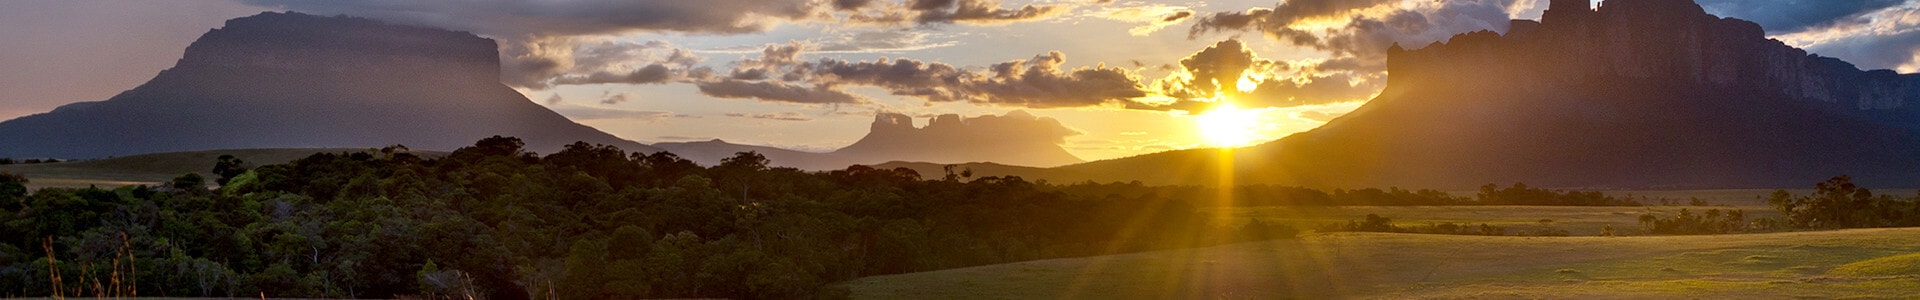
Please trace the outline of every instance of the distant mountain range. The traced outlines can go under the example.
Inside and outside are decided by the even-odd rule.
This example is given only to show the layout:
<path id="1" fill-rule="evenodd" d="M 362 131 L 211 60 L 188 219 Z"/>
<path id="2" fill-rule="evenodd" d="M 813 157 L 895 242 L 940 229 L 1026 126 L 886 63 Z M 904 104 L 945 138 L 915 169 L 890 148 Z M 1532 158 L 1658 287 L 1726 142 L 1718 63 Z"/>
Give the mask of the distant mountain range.
<path id="1" fill-rule="evenodd" d="M 1524 182 L 1538 186 L 1577 187 L 1798 187 L 1838 175 L 1851 175 L 1865 185 L 1910 187 L 1920 180 L 1920 77 L 1883 70 L 1863 71 L 1840 60 L 1813 55 L 1767 38 L 1756 23 L 1710 15 L 1690 0 L 1607 1 L 1595 11 L 1586 0 L 1554 0 L 1542 21 L 1516 20 L 1504 35 L 1487 31 L 1459 34 L 1450 40 L 1405 51 L 1399 45 L 1389 50 L 1389 83 L 1382 94 L 1360 108 L 1321 127 L 1265 144 L 1233 151 L 1184 150 L 1060 167 L 1080 177 L 1048 178 L 1057 181 L 1142 181 L 1155 184 L 1211 184 L 1231 173 L 1233 182 L 1338 187 L 1388 186 L 1462 188 L 1491 183 Z M 1230 172 L 1221 172 L 1221 161 L 1232 161 Z"/>
<path id="2" fill-rule="evenodd" d="M 834 153 L 815 153 L 713 141 L 648 145 L 623 139 L 577 123 L 531 101 L 500 82 L 500 62 L 495 41 L 463 32 L 389 24 L 369 19 L 269 12 L 227 21 L 222 28 L 210 30 L 189 46 L 178 63 L 144 84 L 104 101 L 73 103 L 48 112 L 0 122 L 0 157 L 98 158 L 152 153 L 241 148 L 374 148 L 397 144 L 425 150 L 451 150 L 493 135 L 521 137 L 532 151 L 550 154 L 575 141 L 616 146 L 631 152 L 651 153 L 665 150 L 709 166 L 740 151 L 755 151 L 771 158 L 776 164 L 811 170 L 843 169 L 852 164 L 875 164 L 889 161 L 956 162 L 988 161 L 1049 166 L 1081 162 L 1059 147 L 1061 137 L 1073 133 L 1054 121 L 1020 112 L 1007 115 L 965 118 L 955 115 L 938 116 L 926 129 L 916 129 L 905 115 L 881 114 L 879 119 L 892 121 L 855 145 Z M 1052 126 L 1028 128 L 1029 123 Z"/>

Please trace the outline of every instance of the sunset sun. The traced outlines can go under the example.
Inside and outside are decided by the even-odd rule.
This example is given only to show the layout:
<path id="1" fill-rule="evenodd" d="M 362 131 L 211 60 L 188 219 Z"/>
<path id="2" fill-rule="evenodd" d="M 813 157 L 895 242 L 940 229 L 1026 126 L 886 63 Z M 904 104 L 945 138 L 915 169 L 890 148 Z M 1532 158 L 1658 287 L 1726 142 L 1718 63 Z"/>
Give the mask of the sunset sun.
<path id="1" fill-rule="evenodd" d="M 1248 146 L 1258 138 L 1256 131 L 1260 124 L 1257 111 L 1239 108 L 1231 103 L 1224 103 L 1208 111 L 1196 116 L 1199 133 L 1206 141 L 1209 146 L 1223 148 L 1239 147 Z"/>

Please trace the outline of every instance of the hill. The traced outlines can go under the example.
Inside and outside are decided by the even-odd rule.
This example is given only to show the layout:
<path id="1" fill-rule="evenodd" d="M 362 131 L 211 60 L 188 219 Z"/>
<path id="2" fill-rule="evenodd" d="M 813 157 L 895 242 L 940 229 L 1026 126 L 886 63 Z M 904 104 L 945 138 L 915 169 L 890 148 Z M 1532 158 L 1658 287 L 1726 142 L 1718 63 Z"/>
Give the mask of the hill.
<path id="1" fill-rule="evenodd" d="M 1920 296 L 1920 279 L 1910 275 L 1884 276 L 1871 271 L 1900 269 L 1886 264 L 1911 262 L 1920 245 L 1920 229 L 1902 228 L 1701 236 L 1535 238 L 1363 233 L 1316 234 L 1299 239 L 1117 255 L 1035 261 L 864 278 L 843 283 L 857 299 L 939 298 L 944 299 L 1140 299 L 1197 298 L 1319 299 L 1340 298 L 1740 298 L 1745 297 L 1898 298 Z"/>
<path id="2" fill-rule="evenodd" d="M 103 101 L 70 104 L 48 112 L 0 122 L 0 157 L 47 157 L 82 159 L 150 153 L 217 149 L 270 148 L 381 147 L 400 143 L 415 149 L 451 150 L 492 135 L 519 136 L 534 151 L 549 153 L 575 141 L 614 145 L 630 151 L 653 152 L 659 149 L 622 139 L 577 123 L 536 104 L 500 82 L 500 61 L 495 41 L 463 32 L 388 24 L 368 19 L 271 12 L 229 20 L 222 28 L 210 30 L 189 46 L 180 61 L 148 82 Z"/>
<path id="3" fill-rule="evenodd" d="M 1230 151 L 1184 150 L 1061 167 L 1097 181 L 1141 180 L 1151 184 L 1204 184 L 1220 182 L 1224 173 L 1238 183 L 1271 183 L 1325 187 L 1403 186 L 1459 189 L 1489 183 L 1525 182 L 1542 186 L 1604 188 L 1686 187 L 1785 187 L 1845 173 L 1868 185 L 1891 186 L 1920 181 L 1920 125 L 1920 77 L 1862 70 L 1835 59 L 1816 56 L 1767 38 L 1754 22 L 1711 16 L 1690 0 L 1608 1 L 1596 11 L 1582 1 L 1554 1 L 1543 21 L 1518 20 L 1504 35 L 1482 30 L 1416 49 L 1389 48 L 1389 83 L 1380 95 L 1360 108 L 1321 127 L 1262 145 Z"/>

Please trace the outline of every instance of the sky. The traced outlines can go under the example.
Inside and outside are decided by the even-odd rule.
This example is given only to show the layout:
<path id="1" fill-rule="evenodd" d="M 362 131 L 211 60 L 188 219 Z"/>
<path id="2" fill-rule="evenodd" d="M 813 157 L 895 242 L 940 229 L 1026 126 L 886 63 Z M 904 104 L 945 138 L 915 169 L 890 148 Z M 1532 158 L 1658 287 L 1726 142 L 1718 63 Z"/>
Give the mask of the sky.
<path id="1" fill-rule="evenodd" d="M 1314 128 L 1361 105 L 1385 85 L 1385 49 L 1391 44 L 1422 45 L 1474 30 L 1504 31 L 1509 19 L 1538 19 L 1548 0 L 1309 0 L 1157 1 L 1135 0 L 768 0 L 354 1 L 210 0 L 152 1 L 0 1 L 0 82 L 0 120 L 44 112 L 67 103 L 102 100 L 134 87 L 173 64 L 192 40 L 229 19 L 273 10 L 368 17 L 395 23 L 462 30 L 495 39 L 502 47 L 503 81 L 536 102 L 580 122 L 624 138 L 647 143 L 711 140 L 827 152 L 860 139 L 878 111 L 912 114 L 922 126 L 935 114 L 999 115 L 1018 110 L 1057 120 L 1077 133 L 1061 145 L 1084 160 L 1109 159 L 1169 150 L 1211 146 L 1198 116 L 1221 102 L 1250 110 L 1252 143 Z M 1920 71 L 1920 0 L 1698 0 L 1711 13 L 1756 21 L 1774 38 L 1818 54 L 1846 59 L 1865 69 Z"/>

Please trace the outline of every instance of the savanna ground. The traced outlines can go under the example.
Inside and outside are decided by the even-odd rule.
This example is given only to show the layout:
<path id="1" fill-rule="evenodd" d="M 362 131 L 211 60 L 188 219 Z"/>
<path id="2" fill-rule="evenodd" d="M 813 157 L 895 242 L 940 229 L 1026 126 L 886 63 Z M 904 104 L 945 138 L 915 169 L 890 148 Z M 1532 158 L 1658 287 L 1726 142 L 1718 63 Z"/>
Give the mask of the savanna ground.
<path id="1" fill-rule="evenodd" d="M 369 149 L 337 148 L 322 148 L 306 149 L 285 148 L 281 149 L 244 149 L 179 152 L 148 154 L 92 160 L 49 163 L 0 165 L 0 172 L 20 174 L 30 179 L 26 185 L 30 191 L 48 187 L 65 188 L 81 188 L 95 186 L 106 189 L 131 185 L 151 185 L 166 181 L 189 172 L 209 174 L 217 158 L 222 155 L 232 155 L 247 162 L 251 166 L 285 163 L 317 153 L 364 151 Z M 423 155 L 436 156 L 442 153 L 428 153 Z"/>
<path id="2" fill-rule="evenodd" d="M 1501 237 L 1374 233 L 1309 234 L 1299 239 L 1237 244 L 1212 247 L 1081 258 L 1047 260 L 864 278 L 843 283 L 860 299 L 1036 299 L 1059 298 L 1106 299 L 1150 299 L 1503 298 L 1859 298 L 1920 298 L 1920 229 L 1905 228 L 1692 236 L 1594 237 Z"/>
<path id="3" fill-rule="evenodd" d="M 1771 190 L 1611 191 L 1614 196 L 1636 195 L 1679 200 L 1678 205 L 1664 206 L 1656 200 L 1643 207 L 1435 206 L 1220 208 L 1207 211 L 1219 222 L 1247 222 L 1250 218 L 1308 228 L 1360 219 L 1369 213 L 1391 218 L 1397 226 L 1419 226 L 1442 223 L 1505 226 L 1509 233 L 1536 230 L 1544 219 L 1553 220 L 1548 226 L 1569 230 L 1571 237 L 1468 236 L 1382 233 L 1308 233 L 1296 239 L 1119 255 L 1037 261 L 865 278 L 842 283 L 859 299 L 935 298 L 990 299 L 1069 298 L 1100 299 L 1221 298 L 1231 299 L 1418 298 L 1888 298 L 1920 298 L 1920 228 L 1879 229 L 1681 236 L 1640 236 L 1639 215 L 1651 213 L 1666 219 L 1684 208 L 1696 214 L 1711 209 L 1741 209 L 1752 219 L 1780 216 L 1757 197 Z M 1610 224 L 1622 236 L 1597 237 Z M 1690 198 L 1701 198 L 1706 206 L 1689 205 Z"/>

